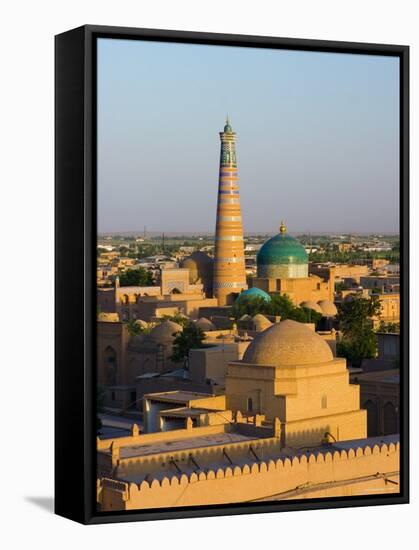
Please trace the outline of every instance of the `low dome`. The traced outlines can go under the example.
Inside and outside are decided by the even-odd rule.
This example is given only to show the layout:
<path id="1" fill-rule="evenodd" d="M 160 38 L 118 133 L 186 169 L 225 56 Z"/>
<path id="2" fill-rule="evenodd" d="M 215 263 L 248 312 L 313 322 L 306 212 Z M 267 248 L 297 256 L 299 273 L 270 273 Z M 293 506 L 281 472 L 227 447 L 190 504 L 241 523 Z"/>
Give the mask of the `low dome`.
<path id="1" fill-rule="evenodd" d="M 182 267 L 192 267 L 205 266 L 212 265 L 213 259 L 205 253 L 201 251 L 195 251 L 189 256 L 184 259 L 181 263 Z"/>
<path id="2" fill-rule="evenodd" d="M 321 308 L 319 304 L 314 301 L 310 300 L 306 301 L 301 302 L 300 307 L 311 309 L 318 313 L 323 314 L 323 310 Z"/>
<path id="3" fill-rule="evenodd" d="M 183 328 L 182 326 L 170 320 L 167 320 L 154 327 L 150 333 L 150 337 L 155 341 L 163 341 L 174 340 L 176 333 L 182 332 Z"/>
<path id="4" fill-rule="evenodd" d="M 312 330 L 303 324 L 290 320 L 285 320 L 272 326 L 256 337 L 246 350 L 242 361 L 246 363 L 279 367 L 307 365 L 329 362 L 333 360 L 333 354 L 328 344 L 317 334 Z"/>
<path id="5" fill-rule="evenodd" d="M 237 300 L 239 302 L 243 299 L 261 298 L 265 300 L 266 302 L 270 302 L 271 298 L 269 294 L 264 291 L 263 290 L 256 287 L 252 287 L 241 292 L 238 297 Z"/>
<path id="6" fill-rule="evenodd" d="M 252 319 L 251 315 L 245 314 L 238 320 L 241 321 L 251 321 Z"/>
<path id="7" fill-rule="evenodd" d="M 259 332 L 259 331 L 263 331 L 272 326 L 272 324 L 264 315 L 260 314 L 256 314 L 252 319 L 254 325 L 254 329 Z"/>
<path id="8" fill-rule="evenodd" d="M 320 300 L 318 303 L 322 311 L 322 314 L 326 317 L 333 317 L 337 315 L 338 313 L 337 309 L 334 303 L 329 300 Z"/>
<path id="9" fill-rule="evenodd" d="M 196 325 L 204 331 L 211 331 L 216 330 L 216 329 L 215 325 L 208 319 L 203 317 L 196 321 Z"/>
<path id="10" fill-rule="evenodd" d="M 205 253 L 201 251 L 195 251 L 181 262 L 180 267 L 185 269 L 189 269 L 189 276 L 190 284 L 196 284 L 200 279 L 204 285 L 209 288 L 211 286 L 213 273 L 213 259 Z"/>

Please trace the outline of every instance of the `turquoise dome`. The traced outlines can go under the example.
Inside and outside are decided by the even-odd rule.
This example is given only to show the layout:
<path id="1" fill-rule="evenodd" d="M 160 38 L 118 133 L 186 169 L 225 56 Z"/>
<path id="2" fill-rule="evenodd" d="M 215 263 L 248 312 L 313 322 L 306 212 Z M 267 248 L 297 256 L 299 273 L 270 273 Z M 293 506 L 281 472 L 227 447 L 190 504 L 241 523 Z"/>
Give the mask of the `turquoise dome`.
<path id="1" fill-rule="evenodd" d="M 237 299 L 239 301 L 243 298 L 247 299 L 254 298 L 261 298 L 268 302 L 272 300 L 269 294 L 262 290 L 256 287 L 253 287 L 241 292 Z"/>
<path id="2" fill-rule="evenodd" d="M 280 278 L 296 278 L 308 276 L 308 255 L 301 243 L 286 233 L 286 226 L 282 223 L 278 234 L 271 238 L 263 244 L 257 255 L 257 269 L 259 277 Z"/>
<path id="3" fill-rule="evenodd" d="M 308 264 L 308 255 L 301 243 L 286 233 L 286 227 L 282 224 L 280 229 L 280 233 L 271 238 L 263 244 L 257 255 L 257 265 L 262 264 L 266 265 L 273 264 Z"/>

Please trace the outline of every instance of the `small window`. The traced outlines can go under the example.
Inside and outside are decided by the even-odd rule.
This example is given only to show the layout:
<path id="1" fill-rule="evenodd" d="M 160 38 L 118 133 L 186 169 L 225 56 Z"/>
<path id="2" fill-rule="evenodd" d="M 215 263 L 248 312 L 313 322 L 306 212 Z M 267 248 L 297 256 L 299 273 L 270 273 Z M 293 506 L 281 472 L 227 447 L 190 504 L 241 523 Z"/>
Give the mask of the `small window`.
<path id="1" fill-rule="evenodd" d="M 322 409 L 326 409 L 327 407 L 327 397 L 328 396 L 324 395 L 321 400 L 321 405 Z"/>
<path id="2" fill-rule="evenodd" d="M 249 397 L 247 400 L 247 408 L 248 412 L 252 412 L 253 410 L 253 403 L 252 398 Z"/>
<path id="3" fill-rule="evenodd" d="M 115 401 L 116 398 L 115 393 L 113 390 L 111 393 L 111 397 L 112 401 Z"/>

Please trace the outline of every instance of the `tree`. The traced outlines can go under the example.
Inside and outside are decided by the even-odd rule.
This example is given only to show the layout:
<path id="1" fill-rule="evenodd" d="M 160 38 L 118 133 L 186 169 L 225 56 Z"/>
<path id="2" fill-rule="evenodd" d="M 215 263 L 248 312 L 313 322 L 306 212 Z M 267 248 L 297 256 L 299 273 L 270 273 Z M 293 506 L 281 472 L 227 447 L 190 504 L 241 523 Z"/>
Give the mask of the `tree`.
<path id="1" fill-rule="evenodd" d="M 381 305 L 378 297 L 373 295 L 369 298 L 353 296 L 341 304 L 338 318 L 343 336 L 342 341 L 338 344 L 337 349 L 339 355 L 347 358 L 350 363 L 354 366 L 360 366 L 363 359 L 376 356 L 377 344 L 372 319 L 379 316 L 381 312 Z"/>
<path id="2" fill-rule="evenodd" d="M 400 332 L 400 323 L 392 322 L 387 323 L 383 321 L 381 321 L 379 327 L 378 327 L 376 332 L 381 333 L 394 333 L 399 334 Z"/>
<path id="3" fill-rule="evenodd" d="M 134 319 L 130 319 L 126 324 L 128 332 L 131 337 L 139 334 L 143 332 L 143 327 Z"/>
<path id="4" fill-rule="evenodd" d="M 180 313 L 176 313 L 172 315 L 163 315 L 161 319 L 163 320 L 161 321 L 166 321 L 166 320 L 174 322 L 182 326 L 183 327 L 185 327 L 190 324 L 190 319 Z"/>
<path id="5" fill-rule="evenodd" d="M 151 273 L 145 269 L 141 267 L 137 269 L 129 269 L 125 271 L 120 274 L 120 287 L 129 286 L 153 286 L 154 282 L 153 278 Z"/>
<path id="6" fill-rule="evenodd" d="M 173 352 L 171 358 L 173 362 L 186 364 L 187 359 L 189 355 L 189 351 L 192 349 L 200 348 L 204 347 L 203 342 L 205 336 L 203 330 L 194 323 L 188 323 L 182 332 L 178 333 L 173 342 Z"/>
<path id="7" fill-rule="evenodd" d="M 266 313 L 267 304 L 266 300 L 260 297 L 244 297 L 239 300 L 236 300 L 231 309 L 231 315 L 237 320 L 241 318 L 245 314 L 253 316 L 259 313 Z"/>

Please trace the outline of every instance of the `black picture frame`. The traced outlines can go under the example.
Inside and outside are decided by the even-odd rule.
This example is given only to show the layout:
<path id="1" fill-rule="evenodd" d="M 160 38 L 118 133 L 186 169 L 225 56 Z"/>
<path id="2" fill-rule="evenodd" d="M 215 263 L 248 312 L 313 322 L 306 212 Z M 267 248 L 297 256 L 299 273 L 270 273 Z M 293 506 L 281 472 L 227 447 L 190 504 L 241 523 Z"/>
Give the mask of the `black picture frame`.
<path id="1" fill-rule="evenodd" d="M 409 46 L 220 34 L 86 25 L 57 35 L 55 39 L 55 156 L 56 160 L 55 175 L 55 286 L 55 514 L 86 524 L 272 512 L 279 511 L 337 508 L 405 503 L 409 502 L 409 199 Z M 96 40 L 102 37 L 215 45 L 300 50 L 387 56 L 398 56 L 400 60 L 400 255 L 401 277 L 401 372 L 401 463 L 400 494 L 285 501 L 186 508 L 126 511 L 113 513 L 100 513 L 95 510 L 95 472 L 96 332 L 96 107 Z"/>

